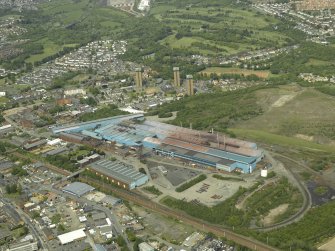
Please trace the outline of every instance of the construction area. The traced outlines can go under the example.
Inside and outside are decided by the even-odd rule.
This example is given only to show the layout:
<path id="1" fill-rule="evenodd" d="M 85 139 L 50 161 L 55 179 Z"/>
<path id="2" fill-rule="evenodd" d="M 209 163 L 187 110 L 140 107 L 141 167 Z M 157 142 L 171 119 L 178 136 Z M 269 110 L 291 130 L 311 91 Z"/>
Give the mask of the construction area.
<path id="1" fill-rule="evenodd" d="M 182 160 L 187 162 L 191 162 L 203 167 L 211 167 L 221 171 L 229 172 L 252 173 L 255 169 L 257 163 L 263 159 L 264 155 L 263 151 L 259 150 L 255 143 L 245 141 L 231 138 L 212 132 L 204 132 L 148 120 L 145 119 L 143 114 L 138 114 L 134 115 L 124 115 L 72 125 L 52 128 L 54 134 L 77 134 L 123 148 L 127 147 L 139 152 L 145 151 L 149 150 L 159 156 Z"/>

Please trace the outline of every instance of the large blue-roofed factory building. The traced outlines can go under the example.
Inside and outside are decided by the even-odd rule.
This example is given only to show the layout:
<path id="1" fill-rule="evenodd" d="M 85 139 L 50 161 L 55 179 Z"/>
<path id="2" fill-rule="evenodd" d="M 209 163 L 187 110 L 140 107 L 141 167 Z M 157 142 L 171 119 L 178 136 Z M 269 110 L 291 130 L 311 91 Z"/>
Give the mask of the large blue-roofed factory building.
<path id="1" fill-rule="evenodd" d="M 153 121 L 146 120 L 142 114 L 124 115 L 66 126 L 58 127 L 52 129 L 54 134 L 65 133 L 77 133 L 99 140 L 118 143 L 128 147 L 142 147 L 153 150 L 157 154 L 178 158 L 214 168 L 228 172 L 237 171 L 244 173 L 252 173 L 255 169 L 257 164 L 264 156 L 263 151 L 259 150 L 256 144 L 254 143 L 228 137 L 214 133 L 204 132 Z"/>

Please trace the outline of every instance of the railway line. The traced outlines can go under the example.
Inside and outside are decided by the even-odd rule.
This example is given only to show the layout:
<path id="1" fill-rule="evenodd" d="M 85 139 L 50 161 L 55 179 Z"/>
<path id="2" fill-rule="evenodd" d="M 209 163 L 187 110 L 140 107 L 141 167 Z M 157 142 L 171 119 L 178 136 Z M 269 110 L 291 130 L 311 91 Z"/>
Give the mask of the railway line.
<path id="1" fill-rule="evenodd" d="M 257 241 L 237 234 L 228 229 L 225 229 L 220 226 L 208 223 L 188 215 L 186 213 L 169 208 L 157 203 L 149 201 L 147 198 L 139 194 L 110 186 L 108 189 L 123 199 L 131 201 L 139 205 L 155 211 L 175 218 L 183 221 L 203 231 L 211 232 L 219 236 L 221 236 L 254 250 L 278 250 L 274 248 Z M 299 179 L 293 171 L 287 168 L 287 171 L 296 179 L 298 187 L 304 198 L 303 205 L 297 213 L 288 219 L 284 221 L 270 226 L 254 228 L 254 230 L 265 232 L 280 228 L 288 225 L 301 219 L 311 206 L 311 200 L 310 195 L 307 189 L 299 180 Z M 43 163 L 45 167 L 55 172 L 67 176 L 61 180 L 63 181 L 78 174 L 83 170 L 76 173 L 72 173 L 63 169 L 57 167 L 48 163 Z M 12 154 L 17 157 L 23 159 L 29 159 L 36 163 L 37 161 L 14 150 Z M 93 183 L 96 186 L 101 186 L 101 184 L 94 180 L 89 178 L 87 178 L 89 182 Z M 109 186 L 106 184 L 104 189 Z"/>
<path id="2" fill-rule="evenodd" d="M 238 244 L 249 248 L 249 249 L 261 251 L 275 251 L 279 250 L 275 248 L 253 239 L 237 234 L 232 231 L 210 223 L 201 220 L 188 215 L 183 212 L 172 209 L 151 201 L 145 197 L 137 193 L 126 190 L 120 189 L 110 185 L 104 184 L 103 187 L 104 190 L 109 191 L 122 198 L 143 207 L 164 215 L 169 216 L 182 221 L 202 231 L 206 232 L 210 232 L 220 237 L 223 237 L 229 240 L 231 240 Z M 83 177 L 82 180 L 96 187 L 102 187 L 101 182 L 88 177 Z"/>
<path id="3" fill-rule="evenodd" d="M 295 222 L 299 221 L 311 207 L 312 205 L 312 201 L 311 196 L 308 190 L 304 184 L 302 183 L 297 175 L 294 171 L 287 167 L 285 168 L 296 181 L 297 188 L 298 188 L 303 197 L 303 202 L 302 206 L 296 214 L 295 214 L 291 217 L 283 221 L 276 224 L 271 225 L 271 226 L 255 228 L 253 229 L 260 231 L 269 231 L 283 227 L 284 227 Z M 288 163 L 287 161 L 292 162 L 290 159 L 278 154 L 277 158 L 283 163 L 284 163 L 286 167 Z"/>
<path id="4" fill-rule="evenodd" d="M 275 248 L 253 239 L 238 234 L 230 230 L 214 224 L 209 223 L 193 217 L 181 211 L 172 209 L 157 203 L 149 200 L 141 194 L 118 188 L 110 185 L 104 184 L 103 189 L 107 190 L 124 199 L 143 207 L 154 211 L 164 215 L 169 216 L 182 221 L 204 232 L 211 232 L 218 236 L 231 240 L 238 244 L 249 248 L 253 250 L 266 251 L 279 250 Z M 311 203 L 310 196 L 304 185 L 299 182 L 298 186 L 300 191 L 304 194 L 304 200 L 302 208 L 293 216 L 291 218 L 277 224 L 267 227 L 256 228 L 253 230 L 264 231 L 268 231 L 288 225 L 300 219 L 310 207 Z M 63 179 L 67 179 L 80 173 L 82 170 L 76 173 L 72 173 L 63 169 L 57 167 L 48 163 L 44 163 L 44 166 L 55 172 L 67 176 Z M 96 187 L 101 187 L 101 183 L 98 181 L 88 177 L 84 177 L 85 181 Z M 16 151 L 12 153 L 15 156 L 22 159 L 29 159 L 36 163 L 38 161 Z M 299 181 L 294 172 L 288 169 L 289 172 Z"/>

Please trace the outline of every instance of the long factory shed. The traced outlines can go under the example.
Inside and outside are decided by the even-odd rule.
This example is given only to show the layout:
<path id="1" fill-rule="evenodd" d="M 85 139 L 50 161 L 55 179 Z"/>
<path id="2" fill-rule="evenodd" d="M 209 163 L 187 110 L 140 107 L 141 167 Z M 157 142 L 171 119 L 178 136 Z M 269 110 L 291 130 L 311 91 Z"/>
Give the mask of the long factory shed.
<path id="1" fill-rule="evenodd" d="M 100 140 L 115 142 L 130 147 L 143 147 L 151 149 L 160 155 L 174 157 L 223 170 L 229 172 L 237 170 L 244 173 L 252 173 L 255 169 L 257 164 L 264 156 L 263 151 L 259 150 L 256 143 L 230 138 L 223 135 L 195 130 L 149 120 L 145 119 L 143 114 L 138 114 L 134 115 L 124 115 L 72 125 L 53 128 L 52 130 L 55 134 L 62 133 L 79 133 Z"/>

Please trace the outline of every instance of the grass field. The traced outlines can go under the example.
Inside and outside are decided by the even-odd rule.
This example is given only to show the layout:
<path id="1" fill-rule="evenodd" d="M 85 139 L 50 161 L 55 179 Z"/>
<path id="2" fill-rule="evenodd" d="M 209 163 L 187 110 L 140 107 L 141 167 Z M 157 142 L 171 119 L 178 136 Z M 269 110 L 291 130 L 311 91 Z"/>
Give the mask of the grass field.
<path id="1" fill-rule="evenodd" d="M 264 113 L 246 121 L 242 121 L 236 124 L 236 128 L 250 132 L 257 131 L 259 137 L 262 130 L 265 133 L 275 134 L 298 138 L 321 143 L 330 143 L 330 140 L 335 140 L 335 130 L 334 126 L 335 118 L 335 97 L 321 93 L 311 88 L 303 88 L 292 85 L 288 85 L 278 88 L 259 90 L 255 92 L 258 104 L 262 107 Z"/>
<path id="2" fill-rule="evenodd" d="M 194 36 L 190 37 L 184 37 L 180 39 L 176 39 L 175 34 L 173 34 L 160 41 L 161 44 L 165 45 L 169 45 L 171 48 L 186 49 L 194 51 L 194 53 L 200 53 L 204 55 L 217 55 L 217 53 L 228 54 L 232 54 L 237 53 L 242 50 L 251 50 L 256 48 L 250 45 L 235 43 L 233 48 L 232 46 L 231 48 L 229 43 L 223 43 L 217 44 L 213 41 L 207 40 L 203 38 Z M 203 48 L 199 48 L 196 43 L 200 43 L 206 46 L 207 45 L 215 47 L 219 48 L 217 49 L 219 50 L 215 50 L 207 48 L 207 49 Z"/>
<path id="3" fill-rule="evenodd" d="M 63 24 L 68 24 L 72 22 L 77 21 L 82 17 L 84 17 L 84 15 L 87 11 L 87 7 L 89 6 L 89 1 L 87 0 L 75 1 L 59 0 L 59 1 L 43 3 L 39 6 L 44 13 L 53 17 L 53 19 L 57 19 L 57 21 L 59 21 Z"/>
<path id="4" fill-rule="evenodd" d="M 210 0 L 205 2 L 196 0 L 180 1 L 172 0 L 154 1 L 148 16 L 138 18 L 126 13 L 104 5 L 103 1 L 77 0 L 59 0 L 55 2 L 44 2 L 39 4 L 39 12 L 31 16 L 38 25 L 27 24 L 25 26 L 34 39 L 28 43 L 38 43 L 44 46 L 43 53 L 32 55 L 24 61 L 32 63 L 39 61 L 60 51 L 63 47 L 99 39 L 127 39 L 130 52 L 134 49 L 134 58 L 128 55 L 124 56 L 131 61 L 140 61 L 139 59 L 148 54 L 161 52 L 164 45 L 167 50 L 181 49 L 185 51 L 174 50 L 181 55 L 199 54 L 213 56 L 227 55 L 252 50 L 285 45 L 291 42 L 290 38 L 272 28 L 280 21 L 272 17 L 258 13 L 250 8 L 242 9 L 239 5 L 232 4 L 232 0 Z M 159 72 L 164 72 L 170 62 L 165 65 L 160 62 L 156 63 L 162 67 L 153 67 L 154 63 L 150 66 Z"/>
<path id="5" fill-rule="evenodd" d="M 73 81 L 81 82 L 86 80 L 89 79 L 90 75 L 88 74 L 79 74 L 77 75 L 70 80 Z"/>
<path id="6" fill-rule="evenodd" d="M 312 58 L 311 60 L 310 58 L 306 64 L 308 66 L 318 66 L 331 65 L 332 63 L 332 62 L 326 61 L 315 59 Z M 335 62 L 333 62 L 334 64 L 335 64 Z"/>
<path id="7" fill-rule="evenodd" d="M 112 29 L 120 26 L 121 25 L 123 24 L 113 21 L 106 20 L 108 21 L 104 21 L 100 23 L 103 27 L 106 27 Z"/>
<path id="8" fill-rule="evenodd" d="M 231 131 L 235 133 L 238 138 L 252 139 L 252 140 L 270 145 L 278 145 L 301 149 L 310 151 L 319 152 L 324 152 L 335 153 L 335 146 L 329 145 L 319 144 L 301 139 L 297 138 L 280 135 L 266 132 L 260 130 L 256 130 L 236 128 L 232 128 Z"/>
<path id="9" fill-rule="evenodd" d="M 214 73 L 219 75 L 224 74 L 234 74 L 247 76 L 250 75 L 255 75 L 261 78 L 267 78 L 270 76 L 270 72 L 268 71 L 260 71 L 244 69 L 236 68 L 231 68 L 215 67 L 211 67 L 202 71 L 202 73 L 209 74 L 207 75 Z"/>
<path id="10" fill-rule="evenodd" d="M 28 58 L 26 60 L 27 63 L 33 63 L 41 60 L 47 57 L 55 54 L 60 51 L 65 47 L 74 47 L 78 44 L 71 44 L 59 45 L 53 42 L 48 39 L 43 39 L 37 42 L 40 43 L 43 45 L 44 49 L 43 53 L 39 54 L 32 55 Z"/>
<path id="11" fill-rule="evenodd" d="M 228 54 L 235 53 L 246 50 L 254 49 L 258 47 L 265 47 L 280 46 L 284 44 L 287 37 L 275 31 L 271 31 L 267 28 L 277 22 L 274 18 L 257 13 L 251 10 L 245 10 L 233 7 L 224 0 L 218 5 L 210 5 L 205 7 L 203 2 L 196 2 L 191 5 L 180 3 L 176 4 L 173 0 L 169 0 L 165 2 L 155 2 L 150 10 L 150 14 L 173 29 L 174 35 L 169 36 L 161 40 L 161 44 L 166 44 L 174 48 L 194 49 L 197 53 L 208 55 L 217 53 Z M 185 36 L 180 39 L 175 39 L 175 34 L 186 29 L 193 36 Z M 204 44 L 201 49 L 191 45 L 195 42 Z M 214 47 L 206 49 L 206 44 Z"/>
<path id="12" fill-rule="evenodd" d="M 8 98 L 4 97 L 0 97 L 0 104 L 3 104 L 8 102 L 9 101 Z"/>
<path id="13" fill-rule="evenodd" d="M 91 3 L 87 0 L 72 1 L 66 0 L 60 0 L 60 1 L 44 3 L 39 5 L 42 14 L 50 18 L 43 28 L 45 29 L 45 34 L 38 40 L 34 41 L 34 43 L 42 44 L 44 48 L 43 53 L 32 55 L 24 61 L 32 63 L 38 61 L 39 61 L 60 51 L 65 47 L 74 47 L 83 42 L 89 40 L 93 33 L 99 33 L 107 35 L 122 30 L 122 20 L 129 17 L 125 14 L 112 8 L 104 8 L 95 3 Z M 66 27 L 74 24 L 78 30 L 72 30 Z M 110 35 L 106 37 L 110 40 Z M 41 35 L 43 30 L 41 28 Z"/>

